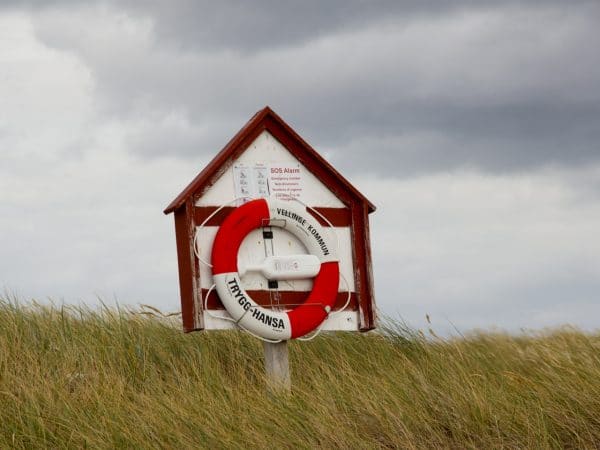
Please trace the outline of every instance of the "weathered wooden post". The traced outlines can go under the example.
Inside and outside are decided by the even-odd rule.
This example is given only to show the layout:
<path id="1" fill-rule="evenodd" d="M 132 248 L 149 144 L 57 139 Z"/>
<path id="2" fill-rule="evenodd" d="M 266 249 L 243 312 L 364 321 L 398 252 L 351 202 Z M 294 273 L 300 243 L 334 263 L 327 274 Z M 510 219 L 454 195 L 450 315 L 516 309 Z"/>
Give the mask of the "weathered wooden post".
<path id="1" fill-rule="evenodd" d="M 165 214 L 174 213 L 183 326 L 184 332 L 240 328 L 264 340 L 265 367 L 271 389 L 289 390 L 291 386 L 287 339 L 309 337 L 322 330 L 367 331 L 376 327 L 368 217 L 376 208 L 268 106 L 254 115 L 250 120 L 172 202 L 165 210 Z"/>
<path id="2" fill-rule="evenodd" d="M 278 343 L 263 342 L 265 365 L 265 369 L 270 390 L 277 392 L 291 392 L 291 377 L 289 363 L 287 341 L 282 341 Z"/>

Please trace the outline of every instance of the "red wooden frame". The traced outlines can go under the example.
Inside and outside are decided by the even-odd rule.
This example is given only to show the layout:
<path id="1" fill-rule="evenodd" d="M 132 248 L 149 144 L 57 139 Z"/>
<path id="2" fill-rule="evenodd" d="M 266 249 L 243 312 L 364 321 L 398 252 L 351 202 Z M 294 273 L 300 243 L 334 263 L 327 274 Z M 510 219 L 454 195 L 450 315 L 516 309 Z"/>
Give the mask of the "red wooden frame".
<path id="1" fill-rule="evenodd" d="M 204 329 L 202 297 L 204 292 L 200 287 L 199 263 L 193 252 L 195 227 L 201 224 L 216 207 L 196 207 L 195 203 L 233 163 L 263 131 L 267 131 L 274 137 L 335 194 L 346 207 L 342 208 L 315 208 L 336 226 L 347 226 L 351 228 L 353 246 L 355 289 L 350 302 L 351 309 L 359 311 L 359 330 L 368 331 L 375 327 L 375 309 L 368 215 L 375 210 L 375 206 L 353 186 L 276 114 L 268 106 L 255 114 L 250 120 L 215 157 L 173 201 L 164 211 L 165 215 L 174 212 L 183 325 L 185 332 Z M 278 292 L 279 301 L 284 304 L 296 304 L 306 293 Z M 231 209 L 225 208 L 209 221 L 208 225 L 219 225 Z M 266 303 L 269 296 L 257 290 L 252 297 L 258 302 Z M 209 309 L 218 308 L 220 303 L 212 293 L 208 300 Z M 340 307 L 345 301 L 345 295 L 341 293 L 335 306 Z M 316 216 L 322 224 L 327 224 Z"/>

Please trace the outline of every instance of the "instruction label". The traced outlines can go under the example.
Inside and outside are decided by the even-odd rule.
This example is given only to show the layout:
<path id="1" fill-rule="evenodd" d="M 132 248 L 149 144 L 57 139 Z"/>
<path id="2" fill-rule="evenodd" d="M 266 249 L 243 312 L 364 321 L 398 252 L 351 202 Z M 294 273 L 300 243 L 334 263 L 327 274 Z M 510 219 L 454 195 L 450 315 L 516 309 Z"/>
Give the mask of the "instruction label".
<path id="1" fill-rule="evenodd" d="M 269 184 L 271 195 L 274 195 L 278 199 L 298 198 L 302 195 L 304 178 L 300 164 L 278 163 L 271 163 L 269 166 Z"/>
<path id="2" fill-rule="evenodd" d="M 242 204 L 251 199 L 258 198 L 265 198 L 273 195 L 278 199 L 300 198 L 302 194 L 304 181 L 304 176 L 302 172 L 302 166 L 298 163 L 256 163 L 252 164 L 234 164 L 233 168 L 234 188 L 235 196 L 239 199 L 238 204 Z"/>
<path id="3" fill-rule="evenodd" d="M 236 199 L 245 198 L 237 203 L 241 204 L 253 198 L 264 198 L 270 196 L 269 187 L 269 174 L 267 165 L 262 163 L 255 163 L 254 165 L 236 164 L 233 167 L 234 189 Z"/>

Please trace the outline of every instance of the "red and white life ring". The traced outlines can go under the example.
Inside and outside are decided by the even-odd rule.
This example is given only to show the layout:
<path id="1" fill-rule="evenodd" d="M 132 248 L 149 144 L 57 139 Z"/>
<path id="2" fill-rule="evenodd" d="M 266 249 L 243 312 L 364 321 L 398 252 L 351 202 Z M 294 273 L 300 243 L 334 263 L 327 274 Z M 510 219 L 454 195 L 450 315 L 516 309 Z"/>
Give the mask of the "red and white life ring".
<path id="1" fill-rule="evenodd" d="M 284 340 L 300 337 L 317 328 L 327 317 L 334 305 L 337 296 L 339 283 L 339 263 L 336 246 L 332 245 L 327 234 L 313 216 L 291 203 L 278 200 L 257 199 L 244 204 L 231 212 L 220 226 L 214 241 L 211 260 L 214 281 L 219 297 L 229 314 L 241 327 L 263 338 Z M 266 225 L 279 227 L 292 233 L 305 245 L 310 254 L 317 256 L 320 262 L 320 269 L 314 280 L 313 288 L 305 302 L 291 311 L 278 311 L 264 308 L 251 299 L 244 289 L 238 272 L 237 257 L 239 248 L 244 238 L 253 230 Z"/>

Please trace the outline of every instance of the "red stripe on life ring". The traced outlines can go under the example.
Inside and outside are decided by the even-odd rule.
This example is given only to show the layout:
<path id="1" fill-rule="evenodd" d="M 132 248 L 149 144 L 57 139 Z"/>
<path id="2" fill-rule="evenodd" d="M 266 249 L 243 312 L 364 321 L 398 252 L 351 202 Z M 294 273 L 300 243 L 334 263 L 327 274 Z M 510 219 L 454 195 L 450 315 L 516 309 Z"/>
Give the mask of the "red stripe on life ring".
<path id="1" fill-rule="evenodd" d="M 339 281 L 339 265 L 337 261 L 322 263 L 319 273 L 314 280 L 313 289 L 304 304 L 296 308 L 288 313 L 291 327 L 291 338 L 296 338 L 305 335 L 320 325 L 327 317 L 330 311 L 334 306 L 338 291 Z M 329 311 L 325 310 L 328 306 Z"/>
<path id="2" fill-rule="evenodd" d="M 246 203 L 231 212 L 220 228 L 214 240 L 211 261 L 213 266 L 212 271 L 214 275 L 231 272 L 237 272 L 237 258 L 239 247 L 246 236 L 253 230 L 262 226 L 264 222 L 269 220 L 270 216 L 268 205 L 266 199 L 257 199 Z"/>

